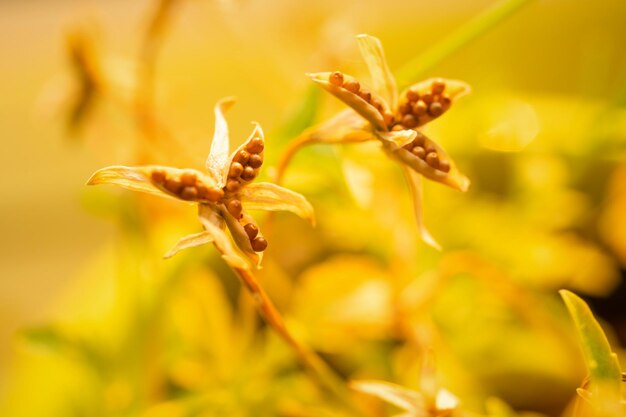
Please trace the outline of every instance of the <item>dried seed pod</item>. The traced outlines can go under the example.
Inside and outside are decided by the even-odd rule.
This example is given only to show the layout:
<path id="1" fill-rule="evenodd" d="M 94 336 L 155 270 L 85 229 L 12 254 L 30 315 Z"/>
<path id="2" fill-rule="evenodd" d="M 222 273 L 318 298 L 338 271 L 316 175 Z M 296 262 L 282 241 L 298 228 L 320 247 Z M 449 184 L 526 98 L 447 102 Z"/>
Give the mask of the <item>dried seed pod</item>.
<path id="1" fill-rule="evenodd" d="M 372 97 L 370 101 L 370 104 L 376 108 L 380 113 L 384 115 L 384 105 L 381 99 L 374 97 Z"/>
<path id="2" fill-rule="evenodd" d="M 343 84 L 343 88 L 354 94 L 358 94 L 360 90 L 360 84 L 358 81 L 354 80 L 348 80 Z"/>
<path id="3" fill-rule="evenodd" d="M 439 158 L 436 152 L 431 152 L 426 155 L 426 162 L 432 167 L 436 169 L 439 167 Z"/>
<path id="4" fill-rule="evenodd" d="M 234 218 L 239 219 L 242 215 L 243 209 L 242 205 L 240 201 L 236 199 L 235 199 L 228 201 L 226 206 L 228 211 Z"/>
<path id="5" fill-rule="evenodd" d="M 414 104 L 412 108 L 412 112 L 415 117 L 418 117 L 424 115 L 427 111 L 428 107 L 426 103 L 424 101 L 420 100 Z"/>
<path id="6" fill-rule="evenodd" d="M 413 128 L 417 126 L 417 122 L 413 115 L 411 114 L 406 114 L 402 119 L 402 125 L 409 129 Z"/>
<path id="7" fill-rule="evenodd" d="M 432 103 L 431 102 L 429 109 L 429 113 L 431 116 L 436 117 L 440 116 L 443 112 L 443 108 L 441 103 L 436 101 Z"/>
<path id="8" fill-rule="evenodd" d="M 259 137 L 255 137 L 249 141 L 246 147 L 247 150 L 252 154 L 257 154 L 261 153 L 264 149 L 264 143 L 263 139 Z"/>
<path id="9" fill-rule="evenodd" d="M 151 172 L 151 179 L 154 184 L 156 184 L 160 185 L 164 184 L 167 178 L 165 171 L 161 170 L 155 170 Z"/>
<path id="10" fill-rule="evenodd" d="M 338 71 L 334 71 L 336 72 L 331 73 L 329 77 L 329 82 L 337 86 L 342 86 L 344 81 L 344 77 L 342 73 Z"/>
<path id="11" fill-rule="evenodd" d="M 228 192 L 234 192 L 238 191 L 241 185 L 241 183 L 237 180 L 228 180 L 226 185 L 225 187 Z"/>
<path id="12" fill-rule="evenodd" d="M 241 163 L 237 162 L 233 162 L 230 167 L 229 172 L 229 177 L 236 178 L 240 176 L 244 169 L 243 165 Z"/>
<path id="13" fill-rule="evenodd" d="M 445 82 L 441 79 L 437 79 L 433 81 L 431 85 L 431 90 L 433 94 L 442 94 L 446 86 Z"/>
<path id="14" fill-rule="evenodd" d="M 197 180 L 196 174 L 192 172 L 185 172 L 180 176 L 180 180 L 183 186 L 194 186 Z"/>
<path id="15" fill-rule="evenodd" d="M 264 237 L 255 237 L 251 242 L 252 249 L 256 252 L 261 252 L 265 250 L 267 248 L 268 244 Z"/>
<path id="16" fill-rule="evenodd" d="M 164 186 L 166 190 L 174 194 L 179 194 L 179 193 L 183 186 L 177 179 L 172 178 L 168 178 L 165 182 Z"/>
<path id="17" fill-rule="evenodd" d="M 180 193 L 180 197 L 185 200 L 193 200 L 197 198 L 198 196 L 198 190 L 193 186 L 184 186 L 184 187 Z"/>
<path id="18" fill-rule="evenodd" d="M 254 169 L 250 166 L 246 166 L 244 169 L 243 173 L 241 174 L 241 178 L 245 181 L 250 181 L 254 179 L 256 177 L 256 173 Z"/>
<path id="19" fill-rule="evenodd" d="M 259 231 L 258 227 L 256 225 L 252 223 L 248 223 L 244 225 L 244 229 L 248 236 L 251 240 L 258 236 Z"/>
<path id="20" fill-rule="evenodd" d="M 415 146 L 412 150 L 411 152 L 416 156 L 421 159 L 425 159 L 426 155 L 426 152 L 424 148 L 420 146 Z"/>
<path id="21" fill-rule="evenodd" d="M 253 168 L 260 168 L 263 163 L 263 159 L 261 155 L 257 154 L 252 154 L 248 162 L 248 165 Z"/>

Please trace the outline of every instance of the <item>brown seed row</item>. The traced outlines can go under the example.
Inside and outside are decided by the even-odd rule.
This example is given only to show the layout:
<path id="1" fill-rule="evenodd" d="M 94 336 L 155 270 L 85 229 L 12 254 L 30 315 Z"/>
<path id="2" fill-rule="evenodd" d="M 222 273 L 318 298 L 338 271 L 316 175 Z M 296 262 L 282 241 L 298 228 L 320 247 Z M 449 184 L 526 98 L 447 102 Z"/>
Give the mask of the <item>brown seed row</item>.
<path id="1" fill-rule="evenodd" d="M 382 116 L 387 126 L 391 126 L 394 122 L 394 115 L 385 109 L 384 103 L 378 98 L 372 96 L 371 92 L 362 87 L 360 83 L 353 79 L 346 80 L 343 73 L 336 71 L 329 75 L 329 82 L 336 86 L 341 87 L 350 92 L 357 95 L 366 102 L 375 107 Z"/>
<path id="2" fill-rule="evenodd" d="M 419 134 L 412 142 L 404 146 L 403 148 L 424 161 L 433 168 L 446 173 L 450 172 L 450 165 L 449 161 L 440 157 L 435 146 L 424 137 Z"/>
<path id="3" fill-rule="evenodd" d="M 244 229 L 250 240 L 251 246 L 253 250 L 257 252 L 261 252 L 266 249 L 268 244 L 265 238 L 261 236 L 258 236 L 259 232 L 258 228 L 255 224 L 251 223 L 244 224 Z"/>
<path id="4" fill-rule="evenodd" d="M 215 202 L 220 200 L 224 195 L 224 190 L 217 188 L 209 187 L 200 181 L 194 172 L 184 172 L 178 177 L 171 176 L 164 170 L 158 170 L 151 171 L 151 180 L 154 185 L 167 191 L 175 195 L 184 200 L 195 201 L 201 200 Z"/>
<path id="5" fill-rule="evenodd" d="M 264 149 L 264 144 L 263 139 L 259 137 L 255 137 L 248 142 L 245 148 L 240 149 L 234 157 L 229 169 L 228 178 L 225 188 L 229 192 L 234 192 L 238 191 L 242 184 L 254 180 L 258 174 L 259 170 L 263 163 L 263 157 L 262 153 Z"/>
<path id="6" fill-rule="evenodd" d="M 420 126 L 429 121 L 438 117 L 448 110 L 451 104 L 451 100 L 449 96 L 444 93 L 446 85 L 444 81 L 440 80 L 434 80 L 430 87 L 430 91 L 419 91 L 413 88 L 409 89 L 398 107 L 398 118 L 402 126 L 409 128 L 414 128 Z"/>

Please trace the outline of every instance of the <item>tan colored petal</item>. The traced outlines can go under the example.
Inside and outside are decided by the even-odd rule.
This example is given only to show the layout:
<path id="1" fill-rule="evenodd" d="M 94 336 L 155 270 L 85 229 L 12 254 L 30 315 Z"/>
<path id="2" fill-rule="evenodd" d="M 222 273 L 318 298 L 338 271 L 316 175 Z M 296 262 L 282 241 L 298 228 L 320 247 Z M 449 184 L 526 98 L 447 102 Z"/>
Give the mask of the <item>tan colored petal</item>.
<path id="1" fill-rule="evenodd" d="M 375 139 L 372 126 L 357 114 L 350 109 L 346 109 L 320 125 L 312 129 L 309 133 L 314 140 L 318 142 L 333 144 L 358 143 Z"/>
<path id="2" fill-rule="evenodd" d="M 249 269 L 249 264 L 239 251 L 233 247 L 231 240 L 223 229 L 224 222 L 222 208 L 215 208 L 215 206 L 204 204 L 199 204 L 199 218 L 205 230 L 212 236 L 214 244 L 226 262 L 234 268 Z"/>
<path id="3" fill-rule="evenodd" d="M 417 133 L 415 130 L 407 129 L 408 130 L 403 130 L 387 132 L 377 132 L 376 136 L 384 141 L 391 142 L 400 147 L 404 146 L 413 141 L 417 135 Z"/>
<path id="4" fill-rule="evenodd" d="M 115 166 L 109 166 L 96 171 L 88 180 L 87 185 L 113 184 L 132 191 L 136 191 L 164 197 L 173 197 L 164 192 L 153 184 L 151 180 L 151 171 L 158 169 L 168 169 L 167 167 L 155 166 L 137 167 Z"/>
<path id="5" fill-rule="evenodd" d="M 254 128 L 248 139 L 241 144 L 230 156 L 228 160 L 227 180 L 226 184 L 234 181 L 238 183 L 237 188 L 248 184 L 258 176 L 264 160 L 264 149 L 265 145 L 264 134 L 260 124 L 253 122 Z M 237 170 L 233 169 L 234 164 L 239 165 Z M 226 190 L 230 190 L 229 185 Z"/>
<path id="6" fill-rule="evenodd" d="M 180 239 L 172 249 L 167 252 L 164 256 L 165 259 L 169 259 L 180 251 L 184 249 L 190 248 L 203 245 L 209 243 L 213 242 L 213 237 L 211 233 L 207 231 L 192 234 L 184 237 Z"/>
<path id="7" fill-rule="evenodd" d="M 361 34 L 357 36 L 357 41 L 363 58 L 368 66 L 371 75 L 373 87 L 376 93 L 385 99 L 391 108 L 395 108 L 397 104 L 397 89 L 395 80 L 388 66 L 384 55 L 384 51 L 381 43 L 378 38 L 365 34 Z"/>
<path id="8" fill-rule="evenodd" d="M 426 139 L 435 149 L 439 159 L 449 165 L 449 170 L 446 172 L 440 169 L 435 169 L 424 160 L 415 155 L 410 151 L 405 148 L 402 148 L 390 142 L 383 142 L 383 147 L 389 156 L 395 159 L 416 172 L 432 180 L 449 186 L 460 191 L 465 192 L 469 188 L 470 182 L 468 178 L 461 174 L 455 164 L 441 147 L 432 140 Z M 418 138 L 424 136 L 418 132 Z"/>
<path id="9" fill-rule="evenodd" d="M 384 131 L 388 130 L 387 125 L 381 112 L 369 102 L 364 100 L 363 98 L 343 87 L 334 84 L 329 81 L 330 72 L 323 72 L 319 73 L 308 74 L 313 81 L 319 84 L 325 89 L 349 106 L 360 115 L 372 124 L 377 130 Z M 384 106 L 384 110 L 388 110 L 389 104 L 375 93 L 371 93 L 372 97 L 377 99 Z M 347 75 L 343 75 L 344 79 L 344 86 L 346 81 L 357 81 L 352 77 Z"/>
<path id="10" fill-rule="evenodd" d="M 209 154 L 206 161 L 206 166 L 209 172 L 212 174 L 220 188 L 224 185 L 227 172 L 230 161 L 229 156 L 229 137 L 228 126 L 223 114 L 234 105 L 235 101 L 233 97 L 222 98 L 214 107 L 215 119 L 215 127 L 214 134 Z"/>
<path id="11" fill-rule="evenodd" d="M 424 400 L 422 395 L 418 392 L 397 385 L 382 381 L 373 381 L 352 381 L 349 386 L 357 391 L 377 397 L 397 406 L 407 411 L 412 411 L 416 412 L 423 409 L 424 405 Z"/>
<path id="12" fill-rule="evenodd" d="M 396 114 L 396 118 L 401 121 L 406 120 L 408 115 L 411 122 L 404 122 L 408 128 L 413 128 L 421 126 L 439 117 L 449 110 L 452 104 L 462 97 L 470 93 L 471 89 L 469 85 L 463 81 L 438 78 L 433 78 L 413 85 L 403 91 L 399 97 L 398 113 Z"/>
<path id="13" fill-rule="evenodd" d="M 438 250 L 442 249 L 438 242 L 434 239 L 427 229 L 424 222 L 423 215 L 423 196 L 422 177 L 414 171 L 405 167 L 403 168 L 413 202 L 414 213 L 417 227 L 421 240 L 430 246 Z"/>
<path id="14" fill-rule="evenodd" d="M 226 208 L 222 205 L 219 206 L 220 214 L 224 220 L 236 245 L 239 249 L 245 255 L 258 267 L 260 265 L 262 258 L 262 253 L 255 252 L 252 248 L 250 240 L 242 224 L 230 214 Z"/>
<path id="15" fill-rule="evenodd" d="M 313 224 L 315 223 L 315 217 L 313 208 L 303 195 L 272 183 L 263 182 L 261 183 L 253 183 L 243 188 L 240 194 L 242 202 L 248 210 L 289 211 L 309 221 Z"/>

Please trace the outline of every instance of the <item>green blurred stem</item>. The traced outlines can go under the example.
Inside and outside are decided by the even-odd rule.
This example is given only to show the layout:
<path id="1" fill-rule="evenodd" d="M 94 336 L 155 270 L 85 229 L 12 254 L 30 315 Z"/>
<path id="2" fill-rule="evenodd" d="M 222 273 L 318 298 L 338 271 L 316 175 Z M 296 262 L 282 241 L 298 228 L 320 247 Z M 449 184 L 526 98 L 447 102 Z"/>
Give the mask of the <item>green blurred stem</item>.
<path id="1" fill-rule="evenodd" d="M 344 407 L 354 415 L 363 415 L 362 411 L 352 402 L 350 393 L 343 379 L 339 376 L 310 348 L 292 334 L 286 325 L 283 318 L 265 291 L 261 286 L 251 270 L 239 267 L 231 266 L 253 298 L 256 307 L 260 314 L 266 322 L 295 352 L 300 360 L 321 387 L 335 396 Z"/>
<path id="2" fill-rule="evenodd" d="M 437 43 L 431 48 L 411 60 L 403 66 L 396 72 L 397 80 L 400 85 L 404 85 L 409 84 L 449 56 L 511 16 L 533 0 L 501 0 L 493 5 Z"/>

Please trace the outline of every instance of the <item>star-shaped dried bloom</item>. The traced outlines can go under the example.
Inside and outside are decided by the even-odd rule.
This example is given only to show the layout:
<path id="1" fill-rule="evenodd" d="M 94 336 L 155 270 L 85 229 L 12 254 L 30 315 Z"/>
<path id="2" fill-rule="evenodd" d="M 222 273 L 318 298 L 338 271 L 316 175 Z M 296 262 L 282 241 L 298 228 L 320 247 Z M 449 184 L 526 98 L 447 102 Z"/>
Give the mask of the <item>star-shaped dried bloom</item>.
<path id="1" fill-rule="evenodd" d="M 274 184 L 265 182 L 253 183 L 263 163 L 265 145 L 263 132 L 259 124 L 255 123 L 255 128 L 247 140 L 229 155 L 229 134 L 224 112 L 234 104 L 234 99 L 226 98 L 217 103 L 215 110 L 216 119 L 214 136 L 206 163 L 206 172 L 193 169 L 183 169 L 161 166 L 142 166 L 138 167 L 112 166 L 104 168 L 93 174 L 87 184 L 113 184 L 132 190 L 195 203 L 198 205 L 199 218 L 204 228 L 202 232 L 182 238 L 166 257 L 172 256 L 182 249 L 212 242 L 231 266 L 247 269 L 248 264 L 246 257 L 258 266 L 267 243 L 254 220 L 245 210 L 290 211 L 309 221 L 314 222 L 313 208 L 302 195 Z M 224 231 L 227 227 L 233 240 Z"/>
<path id="2" fill-rule="evenodd" d="M 377 38 L 367 35 L 358 35 L 357 38 L 361 53 L 369 69 L 372 80 L 372 88 L 367 88 L 355 78 L 339 71 L 308 74 L 312 80 L 349 106 L 354 110 L 342 113 L 323 127 L 323 132 L 318 133 L 320 140 L 334 143 L 364 141 L 376 139 L 381 142 L 384 150 L 391 158 L 402 164 L 413 195 L 418 228 L 424 241 L 432 246 L 439 247 L 423 225 L 421 210 L 421 176 L 447 185 L 461 191 L 467 191 L 470 181 L 458 171 L 455 164 L 442 147 L 419 131 L 420 127 L 444 114 L 456 100 L 470 92 L 469 86 L 462 81 L 442 79 L 432 79 L 415 84 L 398 94 L 395 80 L 386 62 L 382 46 Z"/>

